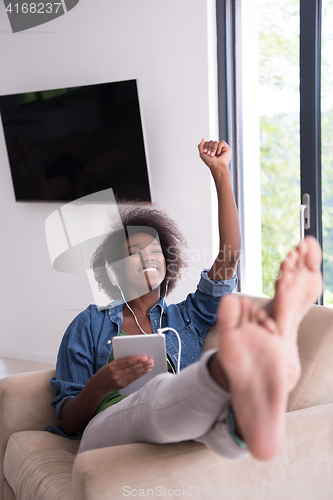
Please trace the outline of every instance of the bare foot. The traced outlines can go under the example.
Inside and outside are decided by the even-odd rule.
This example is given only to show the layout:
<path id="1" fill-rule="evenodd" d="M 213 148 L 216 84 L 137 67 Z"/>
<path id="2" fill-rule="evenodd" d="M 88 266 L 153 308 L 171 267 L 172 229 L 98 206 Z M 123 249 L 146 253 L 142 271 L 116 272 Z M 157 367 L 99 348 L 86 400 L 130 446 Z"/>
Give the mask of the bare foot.
<path id="1" fill-rule="evenodd" d="M 238 428 L 250 451 L 254 457 L 263 460 L 271 459 L 278 451 L 282 442 L 284 427 L 284 417 L 287 402 L 288 392 L 285 362 L 286 358 L 286 343 L 278 331 L 275 322 L 267 317 L 267 313 L 247 299 L 239 299 L 231 295 L 222 298 L 218 313 L 219 341 L 219 350 L 216 357 L 224 371 L 227 378 L 232 399 L 233 408 Z"/>
<path id="2" fill-rule="evenodd" d="M 269 306 L 269 313 L 276 322 L 280 332 L 283 336 L 295 339 L 296 341 L 298 328 L 301 321 L 310 308 L 313 303 L 317 301 L 322 292 L 323 286 L 322 276 L 320 272 L 320 266 L 322 258 L 322 252 L 319 244 L 314 237 L 308 236 L 298 244 L 295 250 L 291 251 L 280 267 L 280 275 L 276 282 L 275 295 Z"/>
<path id="3" fill-rule="evenodd" d="M 280 275 L 276 282 L 275 292 L 275 296 L 268 306 L 268 310 L 270 315 L 277 323 L 280 334 L 289 342 L 287 366 L 288 374 L 288 382 L 290 391 L 295 387 L 299 379 L 301 371 L 298 352 L 297 339 L 297 334 L 300 322 L 308 311 L 313 303 L 317 301 L 322 292 L 323 286 L 323 280 L 320 271 L 320 266 L 322 258 L 322 252 L 320 246 L 315 238 L 309 236 L 299 243 L 296 249 L 290 252 L 285 260 L 280 267 Z"/>
<path id="4" fill-rule="evenodd" d="M 322 254 L 320 246 L 314 238 L 306 237 L 281 265 L 281 275 L 276 284 L 276 294 L 270 305 L 269 311 L 272 319 L 268 319 L 267 314 L 245 298 L 240 300 L 234 296 L 228 295 L 221 301 L 218 313 L 219 349 L 212 374 L 216 381 L 231 392 L 232 402 L 238 428 L 250 451 L 256 458 L 264 460 L 273 458 L 281 446 L 284 429 L 284 417 L 289 393 L 297 383 L 300 373 L 300 365 L 297 344 L 297 330 L 302 319 L 322 291 L 323 284 L 320 269 Z M 220 368 L 215 368 L 218 360 Z"/>

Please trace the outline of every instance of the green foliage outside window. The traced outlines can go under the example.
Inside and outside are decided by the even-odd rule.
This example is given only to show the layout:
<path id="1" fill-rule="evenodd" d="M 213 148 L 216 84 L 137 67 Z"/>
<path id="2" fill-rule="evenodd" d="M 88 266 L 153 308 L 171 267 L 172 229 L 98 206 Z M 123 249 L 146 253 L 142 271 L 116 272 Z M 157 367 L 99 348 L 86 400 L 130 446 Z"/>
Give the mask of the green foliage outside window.
<path id="1" fill-rule="evenodd" d="M 299 150 L 299 114 L 291 114 L 282 113 L 271 116 L 260 116 L 261 195 L 262 223 L 262 262 L 263 292 L 270 297 L 274 295 L 274 282 L 278 275 L 280 262 L 291 248 L 296 245 L 299 240 L 300 169 Z M 298 0 L 275 2 L 271 0 L 259 0 L 259 13 L 260 83 L 262 87 L 269 87 L 270 91 L 277 94 L 287 88 L 298 91 L 299 41 L 297 24 L 299 17 L 299 4 Z"/>
<path id="2" fill-rule="evenodd" d="M 269 296 L 274 294 L 274 279 L 278 274 L 279 264 L 291 248 L 296 245 L 299 239 L 300 171 L 299 118 L 297 114 L 282 113 L 271 116 L 260 116 L 262 235 L 263 292 Z M 278 92 L 289 88 L 298 93 L 298 73 L 294 72 L 299 65 L 299 38 L 295 30 L 291 29 L 299 18 L 299 0 L 281 0 L 277 2 L 270 0 L 259 0 L 260 18 L 260 84 Z M 322 207 L 323 241 L 323 264 L 325 285 L 324 304 L 333 307 L 333 156 L 332 152 L 333 136 L 333 111 L 332 106 L 322 112 L 321 130 L 322 140 Z M 323 0 L 322 75 L 322 99 L 329 97 L 332 92 L 333 69 L 332 64 L 331 46 L 333 19 L 333 0 Z"/>
<path id="3" fill-rule="evenodd" d="M 260 120 L 261 152 L 261 197 L 262 219 L 262 262 L 263 292 L 269 296 L 273 296 L 275 279 L 278 275 L 280 262 L 291 248 L 296 245 L 299 240 L 299 201 L 300 197 L 299 180 L 299 118 L 292 115 L 283 114 L 272 117 L 262 116 Z"/>

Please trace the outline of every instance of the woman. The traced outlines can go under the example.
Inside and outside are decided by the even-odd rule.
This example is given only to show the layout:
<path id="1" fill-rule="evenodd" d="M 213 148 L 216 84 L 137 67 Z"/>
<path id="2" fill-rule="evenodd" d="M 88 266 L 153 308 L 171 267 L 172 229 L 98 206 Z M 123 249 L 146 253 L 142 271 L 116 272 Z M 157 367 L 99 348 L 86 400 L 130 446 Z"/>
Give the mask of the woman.
<path id="1" fill-rule="evenodd" d="M 126 233 L 111 234 L 97 250 L 93 259 L 94 272 L 100 287 L 112 298 L 122 299 L 108 309 L 100 310 L 91 305 L 76 318 L 65 333 L 58 356 L 56 378 L 50 380 L 56 396 L 52 403 L 62 426 L 51 430 L 71 438 L 81 437 L 83 429 L 89 424 L 83 435 L 80 450 L 138 441 L 157 442 L 170 442 L 187 439 L 199 439 L 214 448 L 215 437 L 211 436 L 205 440 L 203 436 L 217 419 L 223 422 L 221 434 L 223 438 L 216 451 L 231 457 L 243 456 L 245 445 L 232 428 L 233 418 L 230 406 L 230 395 L 215 383 L 207 369 L 211 354 L 201 357 L 204 338 L 208 330 L 216 321 L 216 311 L 221 296 L 232 292 L 236 285 L 235 271 L 239 257 L 241 244 L 238 217 L 230 180 L 229 167 L 231 152 L 226 142 L 207 142 L 203 139 L 199 145 L 200 156 L 211 172 L 217 189 L 220 245 L 219 253 L 210 270 L 204 270 L 195 293 L 189 295 L 184 302 L 166 306 L 164 298 L 175 286 L 185 262 L 182 253 L 183 239 L 173 222 L 163 213 L 144 207 L 122 211 L 122 220 Z M 155 333 L 160 326 L 169 326 L 176 329 L 181 339 L 180 369 L 193 365 L 193 373 L 186 370 L 173 377 L 168 374 L 158 376 L 136 393 L 125 398 L 116 392 L 151 370 L 154 360 L 139 356 L 113 361 L 112 338 L 117 335 L 131 335 Z M 174 407 L 175 400 L 183 400 L 197 378 L 196 388 L 205 380 L 205 387 L 194 398 L 194 408 L 199 402 L 205 414 L 193 421 L 193 412 L 198 415 L 199 409 L 180 407 L 171 415 L 167 411 L 156 427 L 151 420 L 152 413 L 138 417 L 141 408 L 151 401 L 155 404 L 161 397 L 160 405 Z M 166 333 L 166 345 L 170 372 L 174 372 L 178 362 L 178 341 L 175 335 Z M 149 432 L 140 433 L 136 428 L 142 420 L 149 423 Z M 174 435 L 175 424 L 171 425 L 173 435 L 168 435 L 167 426 L 172 421 L 177 422 L 178 427 Z M 112 415 L 119 419 L 110 427 L 118 430 L 111 432 L 109 426 Z M 218 394 L 212 408 L 209 400 L 214 392 Z M 190 427 L 184 412 L 192 419 Z M 159 406 L 156 412 L 161 415 Z"/>

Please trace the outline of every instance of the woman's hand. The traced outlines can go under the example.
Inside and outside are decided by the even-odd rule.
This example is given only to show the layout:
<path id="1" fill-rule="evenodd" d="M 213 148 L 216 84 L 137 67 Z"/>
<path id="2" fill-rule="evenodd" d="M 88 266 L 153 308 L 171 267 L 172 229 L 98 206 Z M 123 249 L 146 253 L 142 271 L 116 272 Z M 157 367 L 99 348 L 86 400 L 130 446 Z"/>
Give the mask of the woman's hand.
<path id="1" fill-rule="evenodd" d="M 203 138 L 201 142 L 198 146 L 200 156 L 204 163 L 209 167 L 212 172 L 219 169 L 227 167 L 229 170 L 229 165 L 231 158 L 231 150 L 228 144 L 224 141 L 207 141 Z"/>
<path id="2" fill-rule="evenodd" d="M 93 417 L 97 409 L 104 397 L 106 393 L 123 388 L 146 373 L 148 373 L 154 365 L 153 359 L 146 356 L 136 356 L 120 359 L 122 360 L 113 361 L 104 366 L 90 378 L 82 390 L 76 397 L 69 400 L 65 403 L 62 409 L 60 421 L 63 429 L 67 434 L 71 435 L 83 428 Z"/>
<path id="3" fill-rule="evenodd" d="M 107 392 L 114 391 L 127 387 L 128 385 L 147 373 L 150 372 L 154 365 L 153 359 L 146 356 L 133 356 L 113 361 L 102 367 L 92 378 L 96 387 L 96 392 L 104 396 Z"/>

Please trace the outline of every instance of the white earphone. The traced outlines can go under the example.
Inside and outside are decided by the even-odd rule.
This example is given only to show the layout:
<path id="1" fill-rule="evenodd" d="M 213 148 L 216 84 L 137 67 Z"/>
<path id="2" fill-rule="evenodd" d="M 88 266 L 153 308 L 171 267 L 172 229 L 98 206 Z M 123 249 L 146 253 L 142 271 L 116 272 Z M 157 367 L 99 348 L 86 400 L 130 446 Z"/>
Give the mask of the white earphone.
<path id="1" fill-rule="evenodd" d="M 119 286 L 118 284 L 118 280 L 116 275 L 114 271 L 113 270 L 111 265 L 107 263 L 105 263 L 105 267 L 106 269 L 107 275 L 110 281 L 113 286 Z"/>

